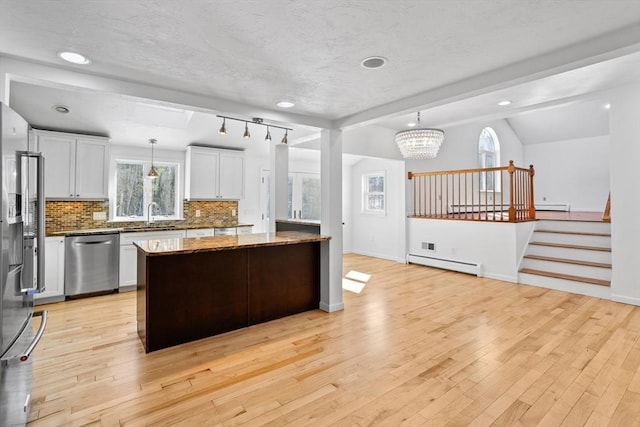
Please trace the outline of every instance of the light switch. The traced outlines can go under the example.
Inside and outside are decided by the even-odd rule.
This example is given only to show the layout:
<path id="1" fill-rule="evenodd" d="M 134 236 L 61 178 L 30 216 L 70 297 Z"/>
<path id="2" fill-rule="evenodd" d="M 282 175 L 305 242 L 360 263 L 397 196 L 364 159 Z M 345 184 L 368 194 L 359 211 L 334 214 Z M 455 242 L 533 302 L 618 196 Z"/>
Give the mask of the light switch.
<path id="1" fill-rule="evenodd" d="M 195 212 L 195 217 L 200 217 L 201 215 L 201 210 L 197 209 Z"/>
<path id="2" fill-rule="evenodd" d="M 105 210 L 101 212 L 93 212 L 93 220 L 105 220 L 107 219 Z"/>

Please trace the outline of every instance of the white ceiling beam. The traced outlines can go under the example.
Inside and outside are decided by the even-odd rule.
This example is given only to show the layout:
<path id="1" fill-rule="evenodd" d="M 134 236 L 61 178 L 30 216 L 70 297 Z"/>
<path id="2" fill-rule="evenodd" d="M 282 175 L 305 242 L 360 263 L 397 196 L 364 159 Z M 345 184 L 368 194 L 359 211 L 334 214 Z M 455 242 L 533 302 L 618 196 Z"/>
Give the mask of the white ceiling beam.
<path id="1" fill-rule="evenodd" d="M 254 117 L 259 117 L 271 122 L 278 123 L 286 126 L 301 125 L 322 128 L 330 128 L 333 123 L 329 120 L 286 112 L 262 109 L 249 105 L 225 99 L 195 94 L 129 81 L 47 65 L 40 63 L 26 61 L 7 56 L 0 56 L 2 64 L 1 73 L 3 87 L 10 87 L 10 82 L 15 81 L 74 90 L 79 90 L 108 93 L 130 98 L 144 102 L 177 107 L 190 110 L 213 114 L 236 115 L 240 118 L 250 119 Z M 4 93 L 2 97 L 9 99 L 8 94 Z"/>
<path id="2" fill-rule="evenodd" d="M 597 38 L 587 40 L 546 54 L 531 58 L 447 85 L 424 92 L 390 103 L 335 120 L 333 124 L 335 128 L 348 129 L 372 124 L 379 120 L 427 109 L 517 85 L 623 56 L 640 50 L 640 27 L 636 25 L 624 28 Z"/>

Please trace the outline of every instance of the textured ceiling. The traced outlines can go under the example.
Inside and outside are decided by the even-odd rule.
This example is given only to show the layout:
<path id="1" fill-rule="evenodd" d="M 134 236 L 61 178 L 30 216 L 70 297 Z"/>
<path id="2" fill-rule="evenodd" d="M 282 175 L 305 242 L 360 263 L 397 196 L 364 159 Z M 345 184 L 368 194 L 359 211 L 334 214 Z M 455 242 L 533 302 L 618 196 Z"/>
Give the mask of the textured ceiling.
<path id="1" fill-rule="evenodd" d="M 87 55 L 94 61 L 82 71 L 235 101 L 272 110 L 280 99 L 294 100 L 296 113 L 331 119 L 341 118 L 584 41 L 639 22 L 640 2 L 636 0 L 597 1 L 487 0 L 428 1 L 424 0 L 335 0 L 313 1 L 285 0 L 156 0 L 98 1 L 76 0 L 0 0 L 0 54 L 66 67 L 55 55 L 59 50 L 75 50 Z M 372 55 L 381 55 L 389 58 L 389 65 L 379 70 L 366 70 L 359 66 L 361 59 Z"/>

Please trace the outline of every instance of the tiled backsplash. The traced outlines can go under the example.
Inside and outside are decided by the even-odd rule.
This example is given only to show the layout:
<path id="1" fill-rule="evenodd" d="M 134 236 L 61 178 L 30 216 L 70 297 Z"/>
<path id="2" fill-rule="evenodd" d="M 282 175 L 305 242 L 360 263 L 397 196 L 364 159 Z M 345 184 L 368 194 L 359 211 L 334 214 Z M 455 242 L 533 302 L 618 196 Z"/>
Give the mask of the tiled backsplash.
<path id="1" fill-rule="evenodd" d="M 47 234 L 64 231 L 103 228 L 116 228 L 140 225 L 140 222 L 109 222 L 109 201 L 47 201 L 45 214 L 46 230 Z M 161 226 L 173 223 L 184 225 L 235 226 L 237 222 L 237 216 L 233 216 L 233 211 L 238 212 L 238 201 L 183 201 L 184 221 L 163 221 L 153 223 Z M 107 219 L 103 220 L 93 220 L 93 212 L 104 212 Z M 196 210 L 200 210 L 200 216 L 196 217 Z"/>

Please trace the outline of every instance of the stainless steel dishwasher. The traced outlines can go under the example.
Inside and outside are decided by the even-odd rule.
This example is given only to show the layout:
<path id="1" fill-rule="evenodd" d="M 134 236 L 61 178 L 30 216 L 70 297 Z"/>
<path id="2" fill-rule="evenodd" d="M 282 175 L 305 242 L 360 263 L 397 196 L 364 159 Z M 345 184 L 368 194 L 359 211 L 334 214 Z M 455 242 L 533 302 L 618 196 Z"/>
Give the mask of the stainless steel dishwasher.
<path id="1" fill-rule="evenodd" d="M 117 290 L 119 285 L 119 233 L 110 233 L 108 234 L 95 234 L 89 235 L 67 236 L 65 240 L 65 266 L 64 280 L 65 296 L 71 296 Z"/>

